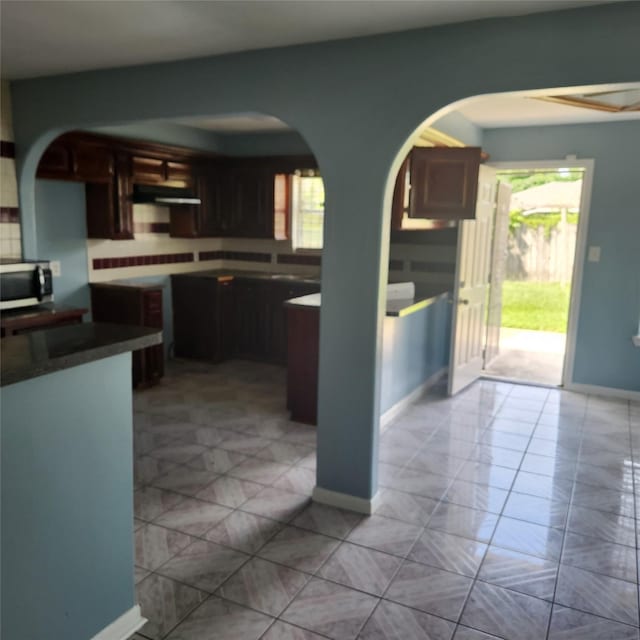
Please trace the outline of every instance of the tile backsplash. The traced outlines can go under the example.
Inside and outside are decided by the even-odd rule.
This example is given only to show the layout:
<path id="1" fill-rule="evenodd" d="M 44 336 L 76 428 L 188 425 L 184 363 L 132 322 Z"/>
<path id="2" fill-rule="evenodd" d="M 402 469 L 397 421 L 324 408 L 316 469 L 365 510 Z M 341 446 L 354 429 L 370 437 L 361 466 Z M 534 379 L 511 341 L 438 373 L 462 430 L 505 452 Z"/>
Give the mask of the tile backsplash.
<path id="1" fill-rule="evenodd" d="M 115 279 L 165 275 L 175 273 L 220 268 L 233 268 L 274 272 L 282 271 L 311 276 L 319 276 L 322 258 L 320 254 L 293 253 L 289 241 L 231 238 L 171 238 L 168 233 L 168 208 L 155 205 L 135 205 L 134 210 L 134 240 L 117 241 L 105 240 L 88 240 L 89 279 L 93 282 Z M 391 281 L 415 281 L 417 295 L 430 295 L 452 289 L 454 279 L 457 244 L 457 228 L 427 232 L 409 233 L 394 238 L 390 248 L 389 277 Z"/>
<path id="2" fill-rule="evenodd" d="M 89 239 L 87 245 L 89 280 L 95 282 L 124 278 L 166 275 L 172 273 L 221 268 L 236 268 L 274 272 L 284 271 L 305 275 L 319 275 L 320 256 L 297 255 L 292 252 L 289 241 L 261 239 L 219 238 L 173 238 L 169 236 L 169 208 L 157 205 L 134 205 L 133 219 L 135 240 L 118 241 Z"/>
<path id="3" fill-rule="evenodd" d="M 18 195 L 15 162 L 15 148 L 13 142 L 13 133 L 9 82 L 3 81 L 0 85 L 0 258 L 20 259 L 22 255 Z"/>

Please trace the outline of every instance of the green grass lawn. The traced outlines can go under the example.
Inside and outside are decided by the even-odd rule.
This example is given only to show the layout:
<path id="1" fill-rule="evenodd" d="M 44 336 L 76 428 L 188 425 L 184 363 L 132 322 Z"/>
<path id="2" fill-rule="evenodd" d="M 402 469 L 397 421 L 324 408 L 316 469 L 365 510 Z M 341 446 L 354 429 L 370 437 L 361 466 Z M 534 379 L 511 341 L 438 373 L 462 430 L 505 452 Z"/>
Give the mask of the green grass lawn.
<path id="1" fill-rule="evenodd" d="M 548 283 L 505 281 L 503 285 L 502 326 L 505 327 L 565 333 L 567 325 L 570 290 L 570 285 L 565 285 L 558 283 Z"/>

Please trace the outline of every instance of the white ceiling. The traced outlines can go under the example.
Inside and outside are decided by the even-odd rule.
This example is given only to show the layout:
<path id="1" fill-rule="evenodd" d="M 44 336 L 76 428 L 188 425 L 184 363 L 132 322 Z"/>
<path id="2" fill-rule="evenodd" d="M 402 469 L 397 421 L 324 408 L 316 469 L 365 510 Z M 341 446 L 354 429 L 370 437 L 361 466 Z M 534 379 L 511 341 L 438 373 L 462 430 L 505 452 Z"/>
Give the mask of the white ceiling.
<path id="1" fill-rule="evenodd" d="M 457 107 L 456 111 L 481 128 L 494 128 L 527 126 L 611 122 L 635 119 L 640 119 L 640 111 L 615 113 L 548 102 L 525 96 L 496 95 L 493 96 L 473 98 Z"/>
<path id="2" fill-rule="evenodd" d="M 280 132 L 291 128 L 281 120 L 275 117 L 257 113 L 244 113 L 240 114 L 223 115 L 212 117 L 183 118 L 171 120 L 172 122 L 219 133 L 272 132 Z"/>
<path id="3" fill-rule="evenodd" d="M 64 1 L 2 0 L 0 4 L 1 32 L 1 72 L 3 78 L 14 79 L 190 58 L 230 52 L 361 36 L 492 17 L 511 16 L 604 3 L 605 0 L 235 0 L 197 1 L 193 0 Z"/>
<path id="4" fill-rule="evenodd" d="M 613 113 L 543 101 L 527 95 L 500 94 L 489 96 L 481 96 L 468 99 L 458 105 L 454 110 L 479 127 L 484 129 L 509 127 L 611 122 L 626 120 L 640 120 L 640 111 L 632 111 Z M 256 113 L 243 113 L 203 118 L 184 118 L 170 121 L 180 124 L 221 134 L 255 132 L 278 132 L 289 130 L 288 125 L 274 117 Z M 640 85 L 627 85 L 615 97 L 619 102 L 637 100 L 640 89 Z M 566 89 L 562 92 L 572 94 L 572 89 Z M 591 87 L 590 92 L 597 91 L 597 87 Z M 437 122 L 431 126 L 438 128 Z"/>

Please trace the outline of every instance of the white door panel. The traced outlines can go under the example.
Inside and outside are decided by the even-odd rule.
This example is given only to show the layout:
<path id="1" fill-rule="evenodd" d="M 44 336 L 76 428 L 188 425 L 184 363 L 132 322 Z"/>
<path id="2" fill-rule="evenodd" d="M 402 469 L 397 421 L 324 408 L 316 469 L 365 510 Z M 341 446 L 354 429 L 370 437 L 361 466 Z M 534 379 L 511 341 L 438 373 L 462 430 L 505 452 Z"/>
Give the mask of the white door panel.
<path id="1" fill-rule="evenodd" d="M 506 271 L 506 263 L 508 236 L 510 202 L 512 190 L 510 185 L 501 181 L 498 185 L 496 201 L 496 212 L 494 218 L 490 273 L 490 286 L 488 302 L 487 323 L 487 332 L 484 368 L 486 369 L 499 353 L 500 332 L 502 313 L 502 289 Z"/>
<path id="2" fill-rule="evenodd" d="M 449 394 L 453 395 L 470 384 L 480 376 L 483 368 L 483 354 L 486 332 L 486 312 L 492 240 L 492 232 L 496 192 L 496 170 L 481 164 L 479 174 L 476 219 L 462 221 L 459 226 L 458 239 L 458 251 L 453 301 L 452 339 L 449 378 Z"/>

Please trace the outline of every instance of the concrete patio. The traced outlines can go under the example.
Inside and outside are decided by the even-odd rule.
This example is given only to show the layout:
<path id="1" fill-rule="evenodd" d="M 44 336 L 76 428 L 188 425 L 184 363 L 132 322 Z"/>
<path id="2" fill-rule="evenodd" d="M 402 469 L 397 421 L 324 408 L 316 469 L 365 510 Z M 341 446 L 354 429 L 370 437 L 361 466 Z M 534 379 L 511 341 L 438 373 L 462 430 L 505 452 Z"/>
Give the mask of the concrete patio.
<path id="1" fill-rule="evenodd" d="M 505 328 L 501 328 L 500 337 L 500 353 L 489 365 L 485 370 L 488 375 L 540 384 L 557 385 L 562 384 L 562 372 L 566 341 L 566 334 L 551 332 Z"/>

